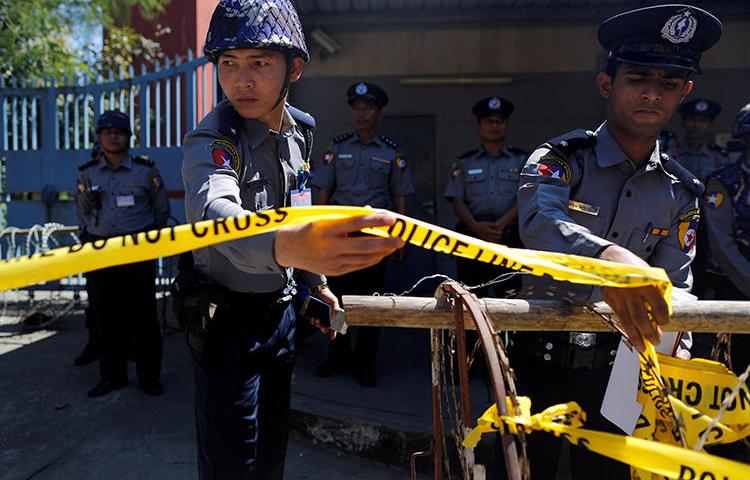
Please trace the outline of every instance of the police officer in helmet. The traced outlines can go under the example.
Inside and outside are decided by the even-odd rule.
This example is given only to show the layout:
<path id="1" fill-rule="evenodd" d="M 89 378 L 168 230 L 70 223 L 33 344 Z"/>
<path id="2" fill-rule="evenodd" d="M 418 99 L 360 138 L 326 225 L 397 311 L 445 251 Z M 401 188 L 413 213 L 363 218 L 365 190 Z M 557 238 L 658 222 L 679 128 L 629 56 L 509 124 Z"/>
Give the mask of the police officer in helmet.
<path id="1" fill-rule="evenodd" d="M 287 440 L 290 388 L 294 351 L 295 317 L 289 303 L 297 280 L 307 285 L 314 294 L 338 311 L 336 298 L 326 285 L 324 274 L 341 274 L 372 265 L 404 244 L 399 238 L 349 237 L 367 226 L 391 225 L 396 219 L 386 212 L 375 211 L 369 216 L 282 228 L 277 232 L 224 243 L 194 251 L 194 268 L 200 278 L 197 295 L 201 321 L 199 325 L 188 325 L 188 342 L 192 350 L 195 376 L 195 404 L 200 478 L 282 479 Z M 298 80 L 309 57 L 298 16 L 290 0 L 221 0 L 212 15 L 204 50 L 206 57 L 217 66 L 220 85 L 227 99 L 218 104 L 185 139 L 182 171 L 186 194 L 186 214 L 189 221 L 235 217 L 262 210 L 304 204 L 311 197 L 303 195 L 309 175 L 307 165 L 314 124 L 312 117 L 286 104 L 289 84 Z"/>
<path id="2" fill-rule="evenodd" d="M 691 282 L 690 264 L 694 256 L 701 182 L 667 155 L 662 155 L 657 137 L 692 88 L 691 74 L 700 73 L 699 55 L 719 40 L 723 25 L 712 14 L 692 6 L 670 4 L 634 10 L 612 17 L 599 26 L 598 40 L 609 53 L 607 68 L 596 75 L 597 90 L 606 103 L 606 121 L 595 131 L 577 130 L 544 143 L 531 154 L 522 172 L 518 195 L 520 236 L 527 248 L 575 254 L 635 265 L 663 267 L 676 289 L 690 290 Z M 615 430 L 615 426 L 599 414 L 619 335 L 585 332 L 539 332 L 515 335 L 510 355 L 519 381 L 519 392 L 533 397 L 537 412 L 554 404 L 574 400 L 588 413 L 587 425 L 596 430 Z M 635 349 L 644 350 L 644 338 L 657 345 L 661 340 L 660 326 L 670 321 L 667 306 L 656 287 L 622 288 L 595 288 L 556 282 L 539 277 L 523 277 L 540 297 L 551 295 L 579 302 L 604 300 L 612 307 Z M 629 467 L 573 446 L 570 451 L 572 478 L 629 479 Z M 561 441 L 551 436 L 530 436 L 528 450 L 534 479 L 555 479 Z"/>
<path id="3" fill-rule="evenodd" d="M 96 131 L 101 152 L 79 168 L 80 173 L 76 194 L 77 215 L 83 229 L 82 237 L 86 241 L 100 240 L 115 236 L 135 233 L 165 226 L 170 210 L 163 180 L 153 161 L 131 155 L 128 150 L 132 133 L 129 117 L 120 111 L 105 111 L 97 120 Z M 90 309 L 95 324 L 92 330 L 97 337 L 100 356 L 100 382 L 88 392 L 88 397 L 101 397 L 128 385 L 127 358 L 131 337 L 135 340 L 136 369 L 139 389 L 150 395 L 161 395 L 163 388 L 159 380 L 162 356 L 162 341 L 157 316 L 155 289 L 156 261 L 147 261 L 92 271 L 86 275 Z"/>

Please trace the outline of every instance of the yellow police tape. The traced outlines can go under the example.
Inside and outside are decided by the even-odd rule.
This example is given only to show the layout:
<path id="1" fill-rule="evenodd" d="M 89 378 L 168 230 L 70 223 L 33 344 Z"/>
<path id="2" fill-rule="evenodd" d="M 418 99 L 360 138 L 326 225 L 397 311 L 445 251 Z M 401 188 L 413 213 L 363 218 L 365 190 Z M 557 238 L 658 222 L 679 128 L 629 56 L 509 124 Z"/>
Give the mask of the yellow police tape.
<path id="1" fill-rule="evenodd" d="M 483 433 L 497 432 L 514 434 L 521 430 L 527 433 L 546 432 L 566 439 L 572 444 L 589 450 L 627 464 L 634 465 L 653 474 L 672 479 L 685 480 L 737 480 L 750 478 L 750 465 L 658 442 L 580 428 L 585 419 L 585 414 L 575 402 L 553 406 L 538 414 L 530 415 L 530 399 L 520 396 L 521 406 L 518 416 L 500 416 L 494 404 L 478 419 L 477 427 L 468 434 L 463 443 L 466 448 L 474 448 Z"/>
<path id="2" fill-rule="evenodd" d="M 168 256 L 205 247 L 222 242 L 271 232 L 282 227 L 361 216 L 373 213 L 373 209 L 358 207 L 326 206 L 294 207 L 264 211 L 241 217 L 211 220 L 165 228 L 137 234 L 121 236 L 58 249 L 3 261 L 0 271 L 0 290 L 18 288 L 36 283 L 58 279 L 81 272 Z M 408 243 L 425 249 L 475 260 L 540 276 L 546 275 L 558 280 L 582 284 L 621 287 L 633 287 L 656 284 L 671 308 L 671 284 L 664 270 L 657 268 L 632 266 L 579 256 L 511 248 L 477 239 L 398 214 L 396 223 L 389 227 L 366 229 L 367 233 L 383 236 L 389 235 L 401 237 Z"/>
<path id="3" fill-rule="evenodd" d="M 692 448 L 721 408 L 721 403 L 739 383 L 738 378 L 722 364 L 706 360 L 684 360 L 657 354 L 650 343 L 642 359 L 639 401 L 644 407 L 632 437 L 628 437 L 580 428 L 585 420 L 585 414 L 575 402 L 551 407 L 536 415 L 530 415 L 530 399 L 519 396 L 520 405 L 516 416 L 501 417 L 494 405 L 487 410 L 464 441 L 465 447 L 474 448 L 482 433 L 497 431 L 514 434 L 520 429 L 526 432 L 543 431 L 565 438 L 573 444 L 633 466 L 633 479 L 651 479 L 652 475 L 683 480 L 750 478 L 750 466 L 675 446 L 679 439 L 669 419 L 676 414 L 685 424 L 686 444 Z M 737 395 L 709 436 L 707 444 L 733 442 L 750 435 L 750 392 L 744 381 Z M 653 378 L 654 374 L 664 379 L 671 393 L 662 390 Z M 508 398 L 508 411 L 515 411 Z M 649 361 L 654 365 L 651 369 L 646 368 Z"/>

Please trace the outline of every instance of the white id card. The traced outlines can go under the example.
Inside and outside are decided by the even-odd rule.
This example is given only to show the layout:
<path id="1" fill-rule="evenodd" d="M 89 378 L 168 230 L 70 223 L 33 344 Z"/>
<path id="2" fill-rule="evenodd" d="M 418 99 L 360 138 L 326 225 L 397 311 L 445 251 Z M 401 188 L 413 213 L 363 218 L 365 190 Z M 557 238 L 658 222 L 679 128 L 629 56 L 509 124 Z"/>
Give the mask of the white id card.
<path id="1" fill-rule="evenodd" d="M 119 207 L 132 207 L 135 205 L 134 196 L 132 195 L 117 195 L 116 198 L 116 206 Z"/>
<path id="2" fill-rule="evenodd" d="M 291 207 L 306 206 L 312 206 L 311 188 L 305 188 L 301 190 L 291 190 Z"/>

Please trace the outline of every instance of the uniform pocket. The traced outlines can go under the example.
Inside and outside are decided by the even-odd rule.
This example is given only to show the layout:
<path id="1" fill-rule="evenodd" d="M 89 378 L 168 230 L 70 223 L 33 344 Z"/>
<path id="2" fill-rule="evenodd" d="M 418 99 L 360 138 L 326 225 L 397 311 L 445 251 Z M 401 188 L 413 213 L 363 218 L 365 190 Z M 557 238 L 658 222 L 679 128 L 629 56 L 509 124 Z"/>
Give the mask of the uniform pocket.
<path id="1" fill-rule="evenodd" d="M 268 191 L 267 193 L 268 179 L 261 177 L 245 182 L 240 190 L 240 196 L 243 208 L 252 211 L 258 211 L 263 210 L 269 207 L 268 202 Z"/>
<path id="2" fill-rule="evenodd" d="M 626 246 L 626 248 L 641 258 L 646 259 L 650 256 L 663 236 L 653 234 L 643 229 L 635 227 L 633 230 Z"/>

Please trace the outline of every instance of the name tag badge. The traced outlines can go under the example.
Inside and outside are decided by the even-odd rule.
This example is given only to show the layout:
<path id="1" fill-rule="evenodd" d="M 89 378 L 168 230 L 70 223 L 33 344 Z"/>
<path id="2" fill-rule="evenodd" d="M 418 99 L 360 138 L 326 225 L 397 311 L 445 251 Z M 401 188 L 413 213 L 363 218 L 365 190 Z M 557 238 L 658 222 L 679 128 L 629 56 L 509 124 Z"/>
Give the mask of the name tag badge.
<path id="1" fill-rule="evenodd" d="M 467 174 L 470 175 L 477 175 L 482 173 L 483 171 L 484 170 L 480 168 L 478 169 L 471 169 L 467 171 Z"/>
<path id="2" fill-rule="evenodd" d="M 569 200 L 568 208 L 572 210 L 588 214 L 594 216 L 598 216 L 601 207 L 594 206 L 581 202 L 573 200 Z"/>
<path id="3" fill-rule="evenodd" d="M 346 153 L 342 153 L 338 155 L 339 160 L 340 159 L 345 159 L 352 158 L 353 156 L 352 154 Z"/>
<path id="4" fill-rule="evenodd" d="M 131 207 L 135 206 L 135 202 L 134 197 L 133 195 L 117 195 L 116 198 L 116 206 L 119 207 Z"/>
<path id="5" fill-rule="evenodd" d="M 291 207 L 308 206 L 312 206 L 312 197 L 310 188 L 305 188 L 301 190 L 291 190 Z"/>

